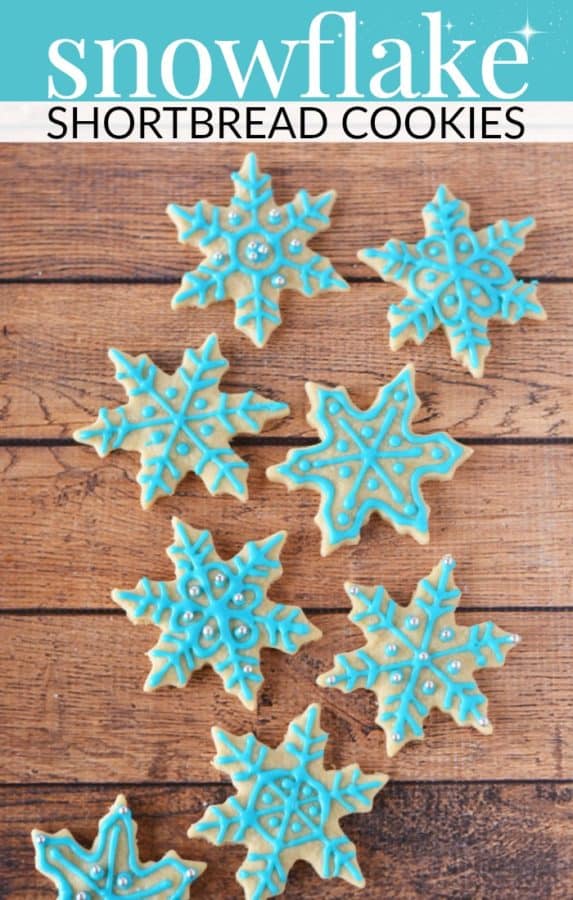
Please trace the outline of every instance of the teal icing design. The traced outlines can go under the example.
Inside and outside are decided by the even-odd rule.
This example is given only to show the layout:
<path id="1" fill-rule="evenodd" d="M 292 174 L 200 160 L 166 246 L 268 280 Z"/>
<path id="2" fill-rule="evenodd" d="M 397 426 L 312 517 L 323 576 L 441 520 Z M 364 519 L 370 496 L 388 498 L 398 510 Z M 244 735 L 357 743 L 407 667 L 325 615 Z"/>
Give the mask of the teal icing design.
<path id="1" fill-rule="evenodd" d="M 120 900 L 120 898 L 168 900 L 187 900 L 190 886 L 206 867 L 202 864 L 183 860 L 172 850 L 158 862 L 142 864 L 139 860 L 136 839 L 136 827 L 124 797 L 120 794 L 109 812 L 100 822 L 97 836 L 91 850 L 85 850 L 66 829 L 51 836 L 35 829 L 32 834 L 36 855 L 36 868 L 56 885 L 59 900 Z"/>
<path id="2" fill-rule="evenodd" d="M 286 885 L 289 869 L 297 859 L 309 859 L 323 878 L 340 877 L 354 885 L 362 886 L 364 882 L 356 857 L 356 848 L 342 831 L 337 819 L 350 813 L 369 811 L 374 797 L 387 781 L 387 776 L 379 773 L 366 776 L 357 765 L 350 765 L 341 770 L 324 770 L 324 746 L 328 736 L 319 726 L 320 707 L 315 703 L 290 724 L 284 741 L 274 750 L 261 743 L 251 734 L 235 736 L 215 727 L 212 732 L 218 755 L 214 761 L 215 767 L 230 775 L 238 793 L 222 804 L 209 807 L 201 820 L 190 829 L 189 836 L 203 836 L 213 844 L 242 843 L 250 851 L 236 877 L 249 900 L 261 900 L 282 893 Z"/>
<path id="3" fill-rule="evenodd" d="M 212 333 L 198 350 L 186 349 L 181 365 L 171 377 L 157 367 L 145 353 L 135 358 L 113 349 L 108 353 L 116 368 L 116 379 L 123 384 L 129 399 L 128 404 L 110 410 L 102 408 L 94 425 L 74 433 L 75 440 L 93 446 L 101 457 L 116 449 L 137 450 L 141 453 L 141 469 L 137 479 L 142 488 L 142 504 L 145 509 L 161 496 L 173 494 L 179 482 L 190 470 L 200 476 L 211 493 L 227 492 L 244 501 L 247 496 L 246 481 L 248 464 L 234 453 L 228 443 L 236 434 L 258 434 L 267 420 L 288 415 L 288 405 L 259 396 L 251 390 L 246 393 L 233 395 L 220 391 L 219 382 L 227 368 L 227 363 L 220 353 L 217 336 Z"/>
<path id="4" fill-rule="evenodd" d="M 467 627 L 455 622 L 455 613 L 461 594 L 453 581 L 454 559 L 446 556 L 427 578 L 421 580 L 409 605 L 405 608 L 396 604 L 382 586 L 367 588 L 355 585 L 346 585 L 354 607 L 349 619 L 364 632 L 367 643 L 357 651 L 336 655 L 334 669 L 318 678 L 318 684 L 348 692 L 365 688 L 377 694 L 379 707 L 377 721 L 386 733 L 388 754 L 392 757 L 407 741 L 423 738 L 423 722 L 434 706 L 448 713 L 461 725 L 471 725 L 484 734 L 493 730 L 487 716 L 487 698 L 480 692 L 473 675 L 473 670 L 501 666 L 508 651 L 519 642 L 519 635 L 505 633 L 491 621 Z"/>
<path id="5" fill-rule="evenodd" d="M 279 555 L 286 533 L 280 532 L 260 541 L 249 541 L 235 557 L 224 563 L 217 554 L 209 531 L 196 530 L 173 518 L 175 542 L 167 551 L 175 566 L 176 578 L 170 582 L 141 579 L 134 591 L 117 590 L 111 595 L 135 624 L 151 623 L 161 628 L 161 636 L 149 655 L 153 666 L 144 689 L 153 690 L 168 683 L 183 688 L 194 671 L 208 664 L 222 679 L 226 690 L 234 694 L 249 708 L 255 708 L 257 692 L 263 679 L 260 670 L 260 652 L 263 647 L 271 647 L 293 655 L 303 644 L 321 637 L 320 631 L 313 626 L 298 607 L 271 602 L 267 597 L 268 588 L 282 573 Z"/>
<path id="6" fill-rule="evenodd" d="M 491 345 L 487 333 L 489 319 L 494 318 L 513 324 L 525 317 L 545 320 L 546 313 L 536 297 L 537 281 L 526 283 L 514 276 L 509 263 L 524 247 L 526 235 L 536 224 L 531 216 L 513 224 L 504 219 L 476 233 L 470 227 L 468 205 L 455 198 L 445 186 L 440 186 L 433 200 L 423 210 L 427 236 L 414 245 L 391 239 L 381 248 L 368 248 L 359 252 L 359 258 L 376 270 L 384 279 L 397 283 L 407 290 L 407 295 L 399 304 L 390 306 L 389 314 L 391 347 L 396 350 L 408 339 L 420 344 L 439 325 L 444 328 L 449 341 L 453 358 L 460 361 L 476 377 L 481 377 Z"/>
<path id="7" fill-rule="evenodd" d="M 392 524 L 399 533 L 408 533 L 423 543 L 428 540 L 428 510 L 421 493 L 421 484 L 426 478 L 450 478 L 457 467 L 472 453 L 443 432 L 418 435 L 412 431 L 411 421 L 419 405 L 414 385 L 414 368 L 408 365 L 394 380 L 381 389 L 373 405 L 365 412 L 356 408 L 343 387 L 329 388 L 311 383 L 306 384 L 312 407 L 307 420 L 318 429 L 321 442 L 315 445 L 290 451 L 284 463 L 270 468 L 267 473 L 271 480 L 281 482 L 294 489 L 309 487 L 321 492 L 321 502 L 317 520 L 323 536 L 322 551 L 325 555 L 345 542 L 356 543 L 360 538 L 360 531 L 372 513 L 376 512 Z"/>
<path id="8" fill-rule="evenodd" d="M 313 199 L 305 190 L 299 191 L 294 200 L 279 208 L 274 201 L 270 175 L 259 173 L 256 155 L 252 152 L 246 156 L 240 171 L 232 174 L 235 190 L 231 206 L 223 208 L 200 202 L 191 209 L 172 204 L 166 210 L 177 227 L 180 241 L 196 246 L 208 257 L 197 269 L 184 275 L 181 288 L 173 298 L 174 309 L 184 304 L 202 308 L 212 303 L 231 298 L 236 302 L 235 326 L 249 337 L 258 347 L 262 347 L 280 322 L 279 295 L 283 288 L 296 289 L 309 297 L 321 290 L 345 290 L 349 286 L 336 272 L 327 258 L 311 251 L 306 245 L 313 235 L 330 227 L 329 213 L 336 196 L 332 190 Z"/>

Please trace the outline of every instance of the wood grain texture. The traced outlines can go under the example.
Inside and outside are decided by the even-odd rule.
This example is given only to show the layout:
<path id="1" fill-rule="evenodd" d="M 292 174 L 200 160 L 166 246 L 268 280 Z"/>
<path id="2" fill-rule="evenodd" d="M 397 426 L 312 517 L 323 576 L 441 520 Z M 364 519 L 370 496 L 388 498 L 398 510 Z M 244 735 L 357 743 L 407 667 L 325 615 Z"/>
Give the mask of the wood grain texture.
<path id="1" fill-rule="evenodd" d="M 480 228 L 500 218 L 518 219 L 534 213 L 539 223 L 516 267 L 521 276 L 573 277 L 573 262 L 569 249 L 573 240 L 573 149 L 567 144 L 507 144 L 493 148 L 478 144 L 417 146 L 412 144 L 306 146 L 296 145 L 263 144 L 188 146 L 119 145 L 101 144 L 5 146 L 0 155 L 0 182 L 10 188 L 4 192 L 3 221 L 11 226 L 5 229 L 0 265 L 0 277 L 16 279 L 42 279 L 90 277 L 155 279 L 161 277 L 176 279 L 200 259 L 200 254 L 178 246 L 174 229 L 164 212 L 167 203 L 193 204 L 203 197 L 215 203 L 229 202 L 231 170 L 238 169 L 246 151 L 257 149 L 263 169 L 272 172 L 277 201 L 289 200 L 301 186 L 315 194 L 334 187 L 338 193 L 332 229 L 312 241 L 316 250 L 329 256 L 344 275 L 370 276 L 369 270 L 356 261 L 356 252 L 363 247 L 382 244 L 391 235 L 412 241 L 421 235 L 420 210 L 443 182 L 472 205 L 473 224 Z"/>
<path id="2" fill-rule="evenodd" d="M 285 571 L 271 595 L 308 608 L 349 608 L 342 586 L 344 580 L 384 583 L 397 599 L 408 600 L 416 584 L 444 553 L 453 553 L 458 561 L 457 581 L 464 592 L 464 605 L 491 607 L 572 607 L 572 579 L 570 556 L 573 497 L 573 446 L 479 446 L 450 482 L 427 482 L 423 490 L 431 508 L 430 522 L 431 546 L 421 546 L 408 537 L 401 537 L 377 516 L 365 527 L 360 545 L 340 549 L 324 560 L 319 555 L 320 535 L 313 518 L 318 508 L 318 493 L 305 490 L 290 492 L 266 479 L 265 468 L 285 458 L 286 447 L 242 446 L 238 450 L 250 462 L 249 501 L 243 504 L 228 496 L 210 497 L 199 478 L 190 474 L 181 484 L 175 497 L 159 501 L 150 513 L 140 509 L 136 454 L 119 451 L 102 460 L 88 447 L 0 447 L 0 471 L 3 483 L 0 523 L 3 535 L 0 563 L 4 576 L 2 605 L 6 609 L 107 609 L 112 587 L 132 587 L 143 574 L 156 579 L 172 578 L 172 567 L 164 552 L 172 538 L 170 519 L 174 514 L 196 527 L 209 527 L 222 557 L 233 556 L 247 539 L 257 539 L 286 527 L 289 536 L 281 557 Z"/>
<path id="3" fill-rule="evenodd" d="M 573 880 L 573 862 L 570 849 L 573 836 L 573 785 L 494 784 L 402 784 L 391 782 L 377 797 L 372 814 L 350 816 L 342 822 L 345 831 L 358 847 L 358 858 L 367 883 L 362 891 L 351 890 L 341 879 L 320 880 L 306 863 L 296 863 L 283 896 L 286 900 L 304 900 L 319 895 L 327 900 L 380 900 L 381 896 L 403 900 L 492 900 L 514 900 L 540 897 L 557 900 L 570 897 Z M 49 831 L 70 826 L 78 840 L 90 846 L 100 817 L 116 796 L 114 787 L 80 788 L 38 787 L 0 789 L 3 819 L 0 825 L 4 878 L 11 900 L 47 900 L 55 895 L 48 881 L 33 870 L 33 849 L 28 835 L 34 825 Z M 240 900 L 244 896 L 233 875 L 246 855 L 243 846 L 214 847 L 204 841 L 186 839 L 187 827 L 201 816 L 205 804 L 222 802 L 232 791 L 230 785 L 169 787 L 143 786 L 128 788 L 128 798 L 138 824 L 138 838 L 142 859 L 156 858 L 171 848 L 188 857 L 206 860 L 209 866 L 190 894 L 190 900 Z"/>
<path id="4" fill-rule="evenodd" d="M 572 288 L 568 285 L 541 285 L 540 296 L 550 315 L 547 323 L 526 322 L 513 327 L 493 322 L 490 329 L 493 347 L 486 364 L 486 377 L 477 381 L 451 359 L 444 333 L 433 334 L 421 348 L 411 344 L 392 354 L 388 345 L 387 307 L 402 296 L 400 290 L 388 285 L 354 284 L 350 293 L 309 300 L 290 293 L 282 302 L 284 323 L 263 352 L 233 328 L 233 304 L 216 305 L 206 310 L 170 310 L 171 285 L 28 285 L 0 285 L 0 309 L 2 364 L 0 375 L 0 411 L 3 437 L 64 437 L 96 417 L 99 407 L 124 402 L 125 394 L 115 380 L 107 352 L 113 346 L 131 353 L 147 352 L 164 369 L 171 372 L 180 364 L 185 346 L 199 347 L 208 333 L 216 330 L 231 368 L 224 383 L 232 391 L 250 387 L 291 404 L 291 418 L 272 423 L 264 434 L 288 436 L 313 434 L 305 419 L 308 405 L 303 383 L 307 380 L 346 385 L 357 405 L 367 408 L 380 386 L 395 376 L 410 359 L 417 367 L 416 387 L 424 403 L 418 417 L 424 429 L 448 428 L 458 437 L 573 437 L 573 345 L 568 331 Z"/>
<path id="5" fill-rule="evenodd" d="M 448 717 L 434 712 L 427 723 L 424 744 L 411 744 L 390 761 L 385 754 L 384 733 L 374 725 L 376 702 L 373 693 L 361 691 L 349 695 L 317 687 L 315 677 L 330 668 L 333 654 L 362 646 L 362 635 L 342 612 L 311 616 L 324 635 L 292 657 L 277 651 L 263 651 L 263 683 L 257 718 L 223 690 L 219 678 L 209 668 L 197 673 L 186 688 L 165 688 L 146 695 L 142 689 L 150 665 L 145 653 L 157 641 L 157 628 L 132 625 L 124 615 L 42 616 L 1 616 L 0 626 L 7 665 L 0 700 L 0 719 L 5 723 L 0 738 L 3 782 L 215 782 L 223 777 L 209 765 L 214 753 L 209 729 L 214 724 L 239 734 L 253 730 L 263 741 L 278 744 L 288 724 L 310 701 L 323 703 L 322 726 L 337 737 L 328 744 L 327 760 L 338 767 L 357 760 L 363 767 L 387 772 L 392 778 L 427 780 L 470 780 L 503 777 L 507 779 L 562 779 L 571 776 L 573 763 L 573 721 L 569 713 L 573 615 L 506 611 L 491 614 L 460 612 L 459 621 L 466 625 L 493 617 L 503 629 L 521 634 L 524 641 L 511 653 L 503 669 L 487 669 L 477 678 L 490 703 L 488 712 L 495 729 L 492 736 L 482 736 L 470 728 L 458 728 Z"/>

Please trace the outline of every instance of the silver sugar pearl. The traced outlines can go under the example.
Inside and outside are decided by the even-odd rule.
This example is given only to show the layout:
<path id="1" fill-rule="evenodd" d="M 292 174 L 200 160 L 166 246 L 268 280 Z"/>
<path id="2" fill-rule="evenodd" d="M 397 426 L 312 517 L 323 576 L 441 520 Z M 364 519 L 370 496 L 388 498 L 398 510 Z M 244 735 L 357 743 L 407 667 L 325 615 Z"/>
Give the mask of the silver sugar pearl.
<path id="1" fill-rule="evenodd" d="M 202 630 L 202 632 L 203 636 L 208 638 L 213 636 L 214 634 L 214 629 L 213 627 L 209 625 L 205 625 Z"/>
<path id="2" fill-rule="evenodd" d="M 223 262 L 224 258 L 224 254 L 220 251 L 218 251 L 213 254 L 213 261 L 215 264 L 219 264 Z"/>
<path id="3" fill-rule="evenodd" d="M 403 678 L 402 674 L 398 672 L 394 672 L 390 677 L 390 681 L 394 684 L 397 684 L 401 682 Z"/>
<path id="4" fill-rule="evenodd" d="M 353 596 L 357 595 L 359 590 L 357 586 L 355 585 L 351 585 L 349 589 L 349 593 Z"/>
<path id="5" fill-rule="evenodd" d="M 291 240 L 289 245 L 290 249 L 295 251 L 300 249 L 302 245 L 301 241 L 295 238 Z"/>
<path id="6" fill-rule="evenodd" d="M 89 900 L 89 895 L 87 892 L 81 891 L 75 894 L 75 900 Z"/>
<path id="7" fill-rule="evenodd" d="M 193 621 L 194 617 L 194 612 L 190 610 L 188 610 L 183 613 L 182 619 L 184 623 L 189 623 Z"/>
<path id="8" fill-rule="evenodd" d="M 277 219 L 281 217 L 281 213 L 280 209 L 276 208 L 272 208 L 269 212 L 269 218 L 273 219 Z"/>
<path id="9" fill-rule="evenodd" d="M 244 625 L 241 625 L 236 628 L 235 633 L 238 637 L 242 637 L 246 636 L 248 632 L 248 628 Z"/>
<path id="10" fill-rule="evenodd" d="M 334 685 L 335 681 L 335 676 L 333 675 L 328 675 L 325 680 L 327 685 L 331 686 Z"/>
<path id="11" fill-rule="evenodd" d="M 244 602 L 245 598 L 243 593 L 242 592 L 238 592 L 234 594 L 233 599 L 233 603 L 237 605 L 241 605 Z"/>
<path id="12" fill-rule="evenodd" d="M 259 254 L 264 256 L 269 254 L 269 248 L 267 244 L 263 243 L 259 243 L 257 246 L 257 250 Z"/>
<path id="13" fill-rule="evenodd" d="M 243 665 L 243 671 L 248 674 L 252 673 L 253 669 L 252 665 L 248 664 L 244 664 L 246 665 Z"/>
<path id="14" fill-rule="evenodd" d="M 43 834 L 39 834 L 36 838 L 37 845 L 38 844 L 44 844 L 46 841 L 46 836 Z"/>
<path id="15" fill-rule="evenodd" d="M 197 870 L 192 867 L 191 867 L 187 869 L 185 873 L 185 877 L 190 880 L 194 879 L 197 875 Z"/>
<path id="16" fill-rule="evenodd" d="M 188 595 L 193 598 L 195 598 L 199 596 L 201 592 L 201 588 L 197 585 L 193 584 L 189 586 L 188 591 Z"/>
<path id="17" fill-rule="evenodd" d="M 432 692 L 435 688 L 435 682 L 431 680 L 426 680 L 423 684 L 423 689 L 427 692 Z"/>
<path id="18" fill-rule="evenodd" d="M 286 283 L 286 279 L 283 275 L 277 274 L 271 280 L 272 285 L 275 287 L 283 287 Z"/>
<path id="19" fill-rule="evenodd" d="M 429 656 L 429 654 L 425 651 L 421 651 L 418 655 L 418 659 L 422 661 L 424 661 L 428 660 Z"/>
<path id="20" fill-rule="evenodd" d="M 247 249 L 252 251 L 256 251 L 257 249 L 257 242 L 253 240 L 251 240 L 247 245 Z"/>
<path id="21" fill-rule="evenodd" d="M 392 740 L 397 743 L 402 741 L 402 734 L 398 732 L 394 732 L 392 735 Z"/>
<path id="22" fill-rule="evenodd" d="M 454 560 L 453 556 L 450 554 L 446 554 L 443 558 L 442 563 L 448 566 L 449 566 L 453 565 L 455 561 Z"/>
<path id="23" fill-rule="evenodd" d="M 118 808 L 118 812 L 120 815 L 124 815 L 128 813 L 129 811 L 127 806 L 123 805 L 122 805 Z"/>
<path id="24" fill-rule="evenodd" d="M 116 879 L 116 883 L 118 887 L 123 888 L 129 886 L 129 880 L 125 875 L 121 875 Z"/>
<path id="25" fill-rule="evenodd" d="M 460 660 L 455 659 L 450 662 L 448 667 L 451 671 L 456 672 L 460 670 L 461 668 L 461 664 Z"/>
<path id="26" fill-rule="evenodd" d="M 220 586 L 224 584 L 226 580 L 225 576 L 221 573 L 217 573 L 215 576 L 214 581 L 216 585 Z"/>
<path id="27" fill-rule="evenodd" d="M 413 628 L 419 627 L 418 626 L 420 622 L 420 621 L 418 616 L 409 616 L 407 620 L 407 625 Z"/>
<path id="28" fill-rule="evenodd" d="M 386 655 L 390 655 L 388 656 L 394 655 L 397 651 L 397 645 L 393 643 L 391 643 L 386 646 L 385 651 Z"/>
<path id="29" fill-rule="evenodd" d="M 482 727 L 487 727 L 489 724 L 489 720 L 487 717 L 483 717 L 478 720 L 478 724 Z"/>
<path id="30" fill-rule="evenodd" d="M 100 865 L 96 864 L 90 868 L 90 875 L 93 879 L 98 880 L 102 878 L 104 874 L 104 869 Z"/>
<path id="31" fill-rule="evenodd" d="M 515 644 L 519 643 L 521 640 L 521 636 L 515 633 L 510 635 L 510 641 Z"/>

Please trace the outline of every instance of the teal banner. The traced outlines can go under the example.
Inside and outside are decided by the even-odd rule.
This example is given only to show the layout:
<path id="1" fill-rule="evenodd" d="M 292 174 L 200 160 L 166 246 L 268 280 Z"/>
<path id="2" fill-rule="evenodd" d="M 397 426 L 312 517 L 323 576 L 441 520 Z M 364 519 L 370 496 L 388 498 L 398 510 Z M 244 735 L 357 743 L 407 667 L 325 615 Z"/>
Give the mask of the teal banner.
<path id="1" fill-rule="evenodd" d="M 4 12 L 0 44 L 0 100 L 39 101 L 205 101 L 238 102 L 355 100 L 424 101 L 468 100 L 558 101 L 573 100 L 573 3 L 569 0 L 469 0 L 427 0 L 366 0 L 344 3 L 291 0 L 285 2 L 222 0 L 164 0 L 156 4 L 114 0 L 81 3 L 76 0 L 55 0 L 51 3 L 10 3 Z"/>

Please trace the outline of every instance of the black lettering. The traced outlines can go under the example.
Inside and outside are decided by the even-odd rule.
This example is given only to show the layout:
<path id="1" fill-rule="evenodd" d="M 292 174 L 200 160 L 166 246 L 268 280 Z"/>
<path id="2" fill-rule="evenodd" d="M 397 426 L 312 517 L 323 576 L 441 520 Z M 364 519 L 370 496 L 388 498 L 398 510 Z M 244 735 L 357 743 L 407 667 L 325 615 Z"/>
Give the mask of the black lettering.
<path id="1" fill-rule="evenodd" d="M 519 106 L 514 107 L 509 107 L 506 111 L 506 119 L 511 125 L 515 125 L 517 129 L 515 133 L 505 131 L 505 137 L 511 140 L 517 140 L 523 137 L 525 130 L 524 122 L 519 119 L 514 118 L 513 114 L 516 113 L 524 114 L 524 108 Z"/>
<path id="2" fill-rule="evenodd" d="M 60 127 L 62 132 L 56 134 L 50 131 L 47 132 L 47 137 L 53 139 L 58 140 L 64 138 L 67 133 L 67 125 L 65 121 L 57 117 L 56 113 L 61 113 L 65 115 L 66 110 L 65 107 L 59 106 L 55 106 L 50 109 L 48 113 L 48 118 L 49 122 Z"/>

